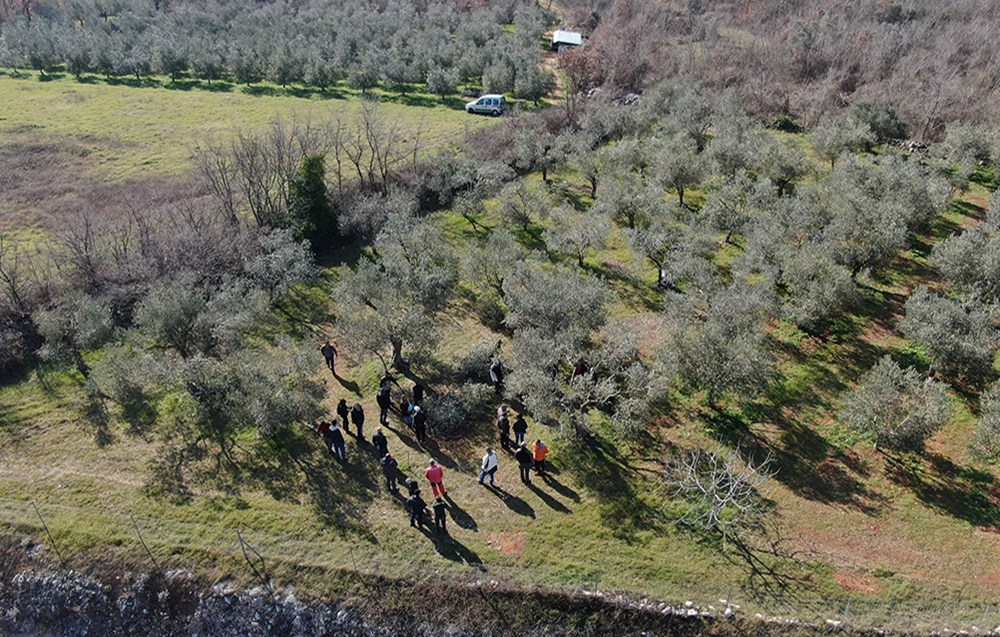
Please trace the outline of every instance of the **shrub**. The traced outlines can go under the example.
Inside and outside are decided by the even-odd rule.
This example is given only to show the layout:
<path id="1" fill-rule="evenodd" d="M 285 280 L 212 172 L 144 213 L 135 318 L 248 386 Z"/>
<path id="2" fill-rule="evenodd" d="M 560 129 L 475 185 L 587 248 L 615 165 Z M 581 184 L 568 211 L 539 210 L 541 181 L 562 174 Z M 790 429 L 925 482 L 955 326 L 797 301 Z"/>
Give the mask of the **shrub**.
<path id="1" fill-rule="evenodd" d="M 457 380 L 462 383 L 475 382 L 485 383 L 489 381 L 489 369 L 496 352 L 494 344 L 487 342 L 481 342 L 472 346 L 467 353 L 458 363 L 456 370 Z"/>
<path id="2" fill-rule="evenodd" d="M 469 432 L 474 419 L 488 409 L 495 396 L 492 387 L 482 383 L 468 383 L 456 389 L 449 389 L 427 400 L 428 424 L 436 435 L 445 438 L 456 438 Z"/>

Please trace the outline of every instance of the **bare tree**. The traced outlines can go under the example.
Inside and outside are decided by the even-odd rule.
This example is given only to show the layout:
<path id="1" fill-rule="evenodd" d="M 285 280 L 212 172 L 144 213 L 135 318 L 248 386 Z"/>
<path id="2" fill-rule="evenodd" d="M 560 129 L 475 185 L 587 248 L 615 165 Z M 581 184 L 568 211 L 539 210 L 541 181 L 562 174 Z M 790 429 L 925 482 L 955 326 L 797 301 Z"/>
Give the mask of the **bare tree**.
<path id="1" fill-rule="evenodd" d="M 698 449 L 683 457 L 665 461 L 664 484 L 671 498 L 685 503 L 686 509 L 676 522 L 720 534 L 724 540 L 742 543 L 744 536 L 758 529 L 771 508 L 760 493 L 760 488 L 778 472 L 770 454 L 759 461 L 742 456 L 739 449 L 725 449 L 721 445 L 711 450 Z"/>

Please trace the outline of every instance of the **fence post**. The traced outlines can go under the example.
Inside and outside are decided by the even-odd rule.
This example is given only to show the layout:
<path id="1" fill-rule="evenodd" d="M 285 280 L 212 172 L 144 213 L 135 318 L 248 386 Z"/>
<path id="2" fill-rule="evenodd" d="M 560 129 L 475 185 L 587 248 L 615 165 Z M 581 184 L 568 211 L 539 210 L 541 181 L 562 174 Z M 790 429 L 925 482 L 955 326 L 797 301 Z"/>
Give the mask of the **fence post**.
<path id="1" fill-rule="evenodd" d="M 51 533 L 47 524 L 35 502 L 31 500 L 31 503 L 49 539 L 50 543 L 60 562 L 61 567 L 66 571 L 66 563 Z"/>
<path id="2" fill-rule="evenodd" d="M 130 519 L 141 544 L 153 563 L 155 568 L 159 570 L 160 568 L 158 563 L 151 551 L 145 542 L 134 515 L 130 513 Z"/>

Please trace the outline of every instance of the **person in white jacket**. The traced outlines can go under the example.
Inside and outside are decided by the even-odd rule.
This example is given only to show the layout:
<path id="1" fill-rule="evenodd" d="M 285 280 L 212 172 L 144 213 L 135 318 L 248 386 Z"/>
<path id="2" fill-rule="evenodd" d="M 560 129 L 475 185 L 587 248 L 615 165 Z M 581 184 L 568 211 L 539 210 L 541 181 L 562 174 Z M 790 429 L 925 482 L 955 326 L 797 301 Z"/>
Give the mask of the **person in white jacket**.
<path id="1" fill-rule="evenodd" d="M 487 475 L 488 475 L 490 480 L 490 486 L 494 486 L 494 477 L 498 467 L 498 456 L 492 447 L 487 447 L 486 454 L 482 457 L 481 473 L 479 478 L 479 482 L 482 486 Z"/>

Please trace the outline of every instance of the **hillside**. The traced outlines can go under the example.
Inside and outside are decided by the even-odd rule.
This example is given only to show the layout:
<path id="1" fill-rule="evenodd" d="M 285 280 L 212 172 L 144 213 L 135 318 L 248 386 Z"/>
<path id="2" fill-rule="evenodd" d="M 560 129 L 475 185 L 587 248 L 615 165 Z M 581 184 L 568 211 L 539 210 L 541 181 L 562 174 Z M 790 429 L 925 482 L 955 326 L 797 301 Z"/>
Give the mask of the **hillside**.
<path id="1" fill-rule="evenodd" d="M 13 535 L 30 537 L 51 564 L 192 570 L 210 579 L 265 580 L 313 595 L 364 595 L 372 579 L 494 581 L 513 589 L 604 592 L 777 616 L 914 630 L 989 626 L 999 573 L 993 563 L 1000 525 L 1000 397 L 996 356 L 997 134 L 986 126 L 950 124 L 928 148 L 896 143 L 909 115 L 884 105 L 839 111 L 805 131 L 790 119 L 760 121 L 745 99 L 685 81 L 647 86 L 639 97 L 619 101 L 611 88 L 537 110 L 529 96 L 499 120 L 465 114 L 456 86 L 441 94 L 387 77 L 363 89 L 346 76 L 327 87 L 155 75 L 133 83 L 53 67 L 0 74 L 0 91 L 12 104 L 0 118 L 0 156 L 8 169 L 0 199 L 0 517 Z M 400 478 L 415 477 L 432 503 L 423 472 L 432 458 L 446 471 L 448 535 L 408 526 L 404 495 L 387 492 L 371 437 L 378 424 L 376 396 L 386 373 L 393 406 L 384 427 Z M 522 483 L 512 453 L 501 449 L 495 488 L 476 482 L 486 445 L 497 446 L 496 412 L 501 402 L 527 417 L 529 440 L 548 444 L 547 472 Z M 365 407 L 364 440 L 347 427 L 347 460 L 336 460 L 315 431 L 342 399 Z M 422 443 L 398 406 L 420 383 L 429 438 Z M 337 347 L 336 374 L 326 368 L 317 347 L 329 337 Z M 527 11 L 499 32 L 535 29 Z M 505 371 L 502 387 L 494 388 L 488 370 L 498 360 Z"/>

